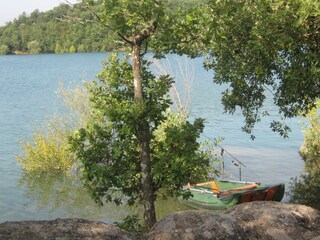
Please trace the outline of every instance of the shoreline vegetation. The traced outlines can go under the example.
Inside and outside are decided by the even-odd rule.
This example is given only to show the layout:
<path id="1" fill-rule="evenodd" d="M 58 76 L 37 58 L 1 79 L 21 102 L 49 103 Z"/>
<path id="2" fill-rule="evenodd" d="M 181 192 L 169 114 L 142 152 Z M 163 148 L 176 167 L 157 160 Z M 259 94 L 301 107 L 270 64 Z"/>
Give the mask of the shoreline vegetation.
<path id="1" fill-rule="evenodd" d="M 6 54 L 7 55 L 31 55 L 36 54 L 34 53 L 25 52 L 19 51 L 14 51 L 14 52 Z M 35 53 L 37 54 L 68 54 L 73 53 L 71 52 L 57 53 L 52 52 L 52 53 Z M 125 50 L 124 48 L 118 48 L 120 49 L 115 49 L 112 51 L 124 52 Z M 81 52 L 82 53 L 98 53 L 94 51 L 90 52 Z M 113 50 L 108 51 L 108 50 L 106 51 L 98 51 L 101 52 L 109 52 Z M 73 52 L 74 53 L 81 53 L 79 52 Z"/>
<path id="2" fill-rule="evenodd" d="M 95 21 L 93 16 L 83 3 L 79 3 L 71 5 L 63 3 L 58 6 L 48 11 L 42 12 L 36 9 L 30 14 L 23 13 L 17 18 L 0 27 L 0 55 L 17 55 L 30 54 L 53 53 L 97 52 L 104 52 L 117 50 L 119 51 L 124 50 L 124 42 L 114 40 L 117 39 L 117 33 Z M 182 5 L 191 5 L 197 2 L 197 0 L 176 0 L 172 2 L 172 10 Z M 97 5 L 93 7 L 94 11 L 98 12 L 102 5 Z"/>
<path id="3" fill-rule="evenodd" d="M 113 41 L 115 33 L 103 26 L 94 22 L 91 13 L 80 3 L 72 5 L 61 4 L 51 10 L 44 12 L 37 10 L 28 15 L 24 12 L 17 18 L 10 22 L 0 28 L 0 55 L 20 55 L 29 54 L 52 53 L 64 53 L 87 52 L 99 52 L 110 51 L 121 48 L 118 42 Z"/>
<path id="4" fill-rule="evenodd" d="M 157 21 L 146 21 L 147 29 L 141 23 L 141 18 L 133 9 L 134 25 L 128 19 L 131 36 L 126 36 L 127 25 L 123 26 L 114 21 L 113 16 L 117 16 L 121 7 L 113 9 L 113 15 L 104 15 L 105 19 L 117 27 L 114 31 L 95 23 L 93 18 L 81 3 L 72 6 L 65 4 L 44 13 L 35 10 L 29 17 L 24 13 L 17 19 L 0 28 L 0 55 L 12 54 L 21 55 L 26 54 L 92 52 L 112 51 L 124 47 L 123 42 L 114 40 L 117 30 L 123 41 L 131 44 L 132 63 L 128 63 L 126 59 L 121 62 L 117 56 L 111 56 L 103 70 L 89 87 L 95 115 L 90 118 L 89 124 L 73 133 L 69 140 L 73 153 L 82 163 L 86 180 L 85 184 L 96 201 L 102 205 L 104 200 L 117 204 L 121 204 L 121 198 L 113 194 L 114 189 L 120 189 L 125 196 L 129 197 L 128 204 L 139 201 L 144 203 L 144 216 L 146 227 L 150 230 L 156 221 L 154 202 L 157 191 L 165 189 L 167 195 L 188 197 L 179 192 L 182 184 L 190 180 L 191 172 L 193 181 L 198 182 L 206 176 L 206 171 L 212 157 L 206 152 L 199 152 L 200 145 L 197 141 L 204 128 L 204 119 L 196 119 L 192 125 L 184 118 L 176 124 L 175 118 L 165 111 L 172 103 L 166 96 L 173 82 L 169 75 L 161 76 L 156 81 L 156 76 L 147 70 L 149 66 L 147 62 L 141 64 L 143 54 L 142 50 L 144 41 L 153 36 L 157 28 Z M 232 91 L 224 93 L 222 100 L 229 113 L 233 113 L 238 105 L 244 108 L 243 114 L 247 121 L 242 130 L 250 134 L 256 122 L 260 120 L 259 110 L 265 98 L 264 91 L 261 87 L 267 78 L 273 79 L 268 83 L 276 92 L 275 102 L 285 117 L 292 117 L 301 114 L 300 110 L 306 113 L 313 107 L 317 92 L 299 85 L 302 91 L 311 92 L 309 96 L 291 93 L 292 87 L 284 85 L 277 88 L 274 77 L 283 75 L 283 82 L 296 81 L 296 76 L 302 73 L 300 68 L 294 66 L 296 56 L 298 60 L 302 57 L 294 52 L 292 60 L 286 57 L 280 65 L 285 69 L 273 67 L 275 60 L 266 55 L 265 60 L 270 62 L 267 68 L 247 69 L 254 58 L 261 55 L 255 52 L 251 53 L 252 45 L 243 51 L 243 61 L 237 60 L 236 64 L 245 63 L 234 69 L 232 74 L 228 74 L 229 70 L 224 61 L 216 62 L 217 57 L 225 60 L 229 50 L 217 56 L 211 55 L 211 61 L 205 67 L 223 73 L 214 79 L 214 83 L 234 83 Z M 270 126 L 285 137 L 290 129 L 280 121 L 273 121 Z M 317 67 L 315 67 L 300 78 L 316 80 Z M 287 50 L 290 57 L 293 52 L 281 43 L 273 47 L 275 53 Z M 311 47 L 310 60 L 296 66 L 312 64 L 316 56 Z M 175 46 L 169 46 L 169 50 L 183 54 L 185 49 L 174 50 Z M 159 17 L 162 13 L 161 8 L 155 8 L 153 13 Z M 305 158 L 305 163 L 316 164 L 317 160 Z M 170 167 L 164 167 L 167 159 L 178 159 L 171 162 Z M 34 156 L 33 146 L 25 145 L 27 150 Z M 210 54 L 221 47 L 213 45 Z M 240 57 L 238 45 L 233 53 Z M 118 179 L 114 179 L 110 173 L 118 173 Z M 95 5 L 93 11 L 99 11 L 100 5 Z M 191 26 L 195 23 L 193 17 L 189 17 Z M 238 95 L 247 95 L 251 97 L 241 99 Z M 46 142 L 41 134 L 38 141 Z M 234 65 L 234 60 L 230 58 L 230 66 Z M 256 76 L 257 69 L 263 73 Z M 292 104 L 297 104 L 298 108 L 292 108 Z M 235 40 L 226 38 L 233 44 Z M 260 47 L 260 39 L 255 44 Z M 192 49 L 186 52 L 193 55 Z M 161 48 L 160 53 L 167 51 Z M 186 153 L 185 159 L 180 157 Z M 306 45 L 301 41 L 301 47 Z M 261 117 L 267 114 L 261 112 Z M 65 169 L 71 169 L 68 164 Z M 195 167 L 194 162 L 200 165 Z M 133 85 L 129 82 L 133 79 Z M 304 100 L 301 104 L 301 96 Z M 31 165 L 30 170 L 34 170 Z"/>

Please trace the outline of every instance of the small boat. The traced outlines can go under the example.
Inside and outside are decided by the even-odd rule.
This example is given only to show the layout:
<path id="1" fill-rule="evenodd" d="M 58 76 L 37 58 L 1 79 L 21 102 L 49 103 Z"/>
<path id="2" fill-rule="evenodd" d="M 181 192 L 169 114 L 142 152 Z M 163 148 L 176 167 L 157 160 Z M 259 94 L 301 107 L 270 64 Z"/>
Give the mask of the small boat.
<path id="1" fill-rule="evenodd" d="M 281 201 L 284 195 L 285 189 L 284 184 L 266 185 L 254 182 L 232 181 L 216 180 L 212 181 L 185 186 L 184 191 L 191 191 L 193 196 L 187 199 L 182 199 L 182 202 L 191 207 L 196 208 L 202 208 L 216 210 L 224 210 L 237 204 L 254 201 Z"/>

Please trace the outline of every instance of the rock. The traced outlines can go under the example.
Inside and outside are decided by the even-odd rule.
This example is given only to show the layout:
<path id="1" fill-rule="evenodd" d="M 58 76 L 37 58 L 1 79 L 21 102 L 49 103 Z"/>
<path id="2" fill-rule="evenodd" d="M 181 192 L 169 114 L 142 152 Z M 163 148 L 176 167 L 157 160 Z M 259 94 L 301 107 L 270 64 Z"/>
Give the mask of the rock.
<path id="1" fill-rule="evenodd" d="M 97 240 L 101 239 L 110 240 L 136 240 L 140 239 L 153 240 L 177 240 L 181 239 L 186 240 L 227 239 L 238 240 L 311 240 L 320 240 L 320 212 L 307 206 L 290 204 L 283 204 L 276 202 L 253 202 L 238 205 L 229 210 L 224 213 L 218 213 L 197 210 L 180 212 L 174 213 L 158 221 L 148 234 L 139 238 L 115 226 L 99 222 L 80 219 L 58 219 L 50 221 L 32 221 L 10 222 L 0 223 L 0 240 L 36 240 L 40 239 L 55 240 L 63 240 L 92 239 Z"/>
<path id="2" fill-rule="evenodd" d="M 247 239 L 272 240 L 288 240 L 292 239 L 307 240 L 320 240 L 320 211 L 314 209 L 303 205 L 293 204 L 284 204 L 277 202 L 253 202 L 237 205 L 225 213 L 234 218 L 245 231 L 247 235 Z"/>
<path id="3" fill-rule="evenodd" d="M 180 239 L 189 240 L 224 239 L 244 239 L 245 235 L 244 231 L 237 223 L 233 217 L 228 216 L 228 215 L 205 211 L 199 211 L 195 210 L 191 211 L 178 212 L 165 217 L 156 223 L 154 227 L 151 230 L 145 237 L 149 240 L 169 240 L 173 239 L 177 240 Z"/>
<path id="4" fill-rule="evenodd" d="M 0 240 L 36 240 L 40 239 L 51 240 L 87 240 L 91 239 L 98 240 L 102 239 L 109 240 L 107 239 L 118 240 L 134 240 L 135 238 L 130 234 L 113 225 L 107 224 L 100 222 L 92 221 L 81 219 L 58 219 L 50 221 L 31 221 L 9 222 L 0 223 Z"/>

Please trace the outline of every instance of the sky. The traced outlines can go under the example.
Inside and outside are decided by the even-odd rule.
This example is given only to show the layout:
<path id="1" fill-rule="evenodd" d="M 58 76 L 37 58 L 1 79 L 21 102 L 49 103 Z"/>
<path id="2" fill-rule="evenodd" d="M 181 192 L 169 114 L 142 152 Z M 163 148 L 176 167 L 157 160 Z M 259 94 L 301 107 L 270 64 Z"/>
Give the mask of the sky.
<path id="1" fill-rule="evenodd" d="M 64 2 L 66 2 L 63 0 L 0 0 L 0 26 L 2 26 L 6 24 L 6 22 L 12 21 L 14 19 L 18 17 L 21 13 L 25 12 L 29 14 L 35 10 L 37 9 L 41 12 L 49 10 L 55 7 Z M 73 3 L 78 2 L 75 0 L 70 0 L 69 2 Z"/>

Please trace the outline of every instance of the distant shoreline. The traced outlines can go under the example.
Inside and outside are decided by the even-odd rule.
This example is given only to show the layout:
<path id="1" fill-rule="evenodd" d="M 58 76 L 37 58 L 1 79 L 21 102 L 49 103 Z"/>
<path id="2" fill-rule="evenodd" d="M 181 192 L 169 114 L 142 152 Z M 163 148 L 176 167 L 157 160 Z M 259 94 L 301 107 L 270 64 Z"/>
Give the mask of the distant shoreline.
<path id="1" fill-rule="evenodd" d="M 2 56 L 15 55 L 31 55 L 48 54 L 64 54 L 81 53 L 97 53 L 110 52 L 114 51 L 123 52 L 127 50 L 123 48 L 119 48 L 121 49 L 114 50 L 100 51 L 84 52 L 67 52 L 61 53 L 49 52 L 33 53 L 18 51 L 14 51 L 6 54 L 2 54 Z M 1 53 L 0 55 L 1 57 Z"/>

